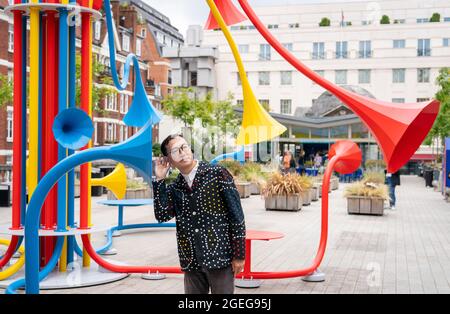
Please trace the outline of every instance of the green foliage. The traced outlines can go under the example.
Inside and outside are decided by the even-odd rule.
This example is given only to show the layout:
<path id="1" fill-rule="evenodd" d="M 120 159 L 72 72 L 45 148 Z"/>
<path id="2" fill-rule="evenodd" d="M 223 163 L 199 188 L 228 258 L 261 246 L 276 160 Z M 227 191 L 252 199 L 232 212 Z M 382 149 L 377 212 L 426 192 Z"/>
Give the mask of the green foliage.
<path id="1" fill-rule="evenodd" d="M 430 19 L 430 22 L 440 22 L 441 16 L 440 14 L 435 12 Z"/>
<path id="2" fill-rule="evenodd" d="M 173 94 L 168 96 L 162 103 L 165 112 L 173 117 L 178 119 L 182 121 L 186 127 L 192 127 L 195 121 L 196 117 L 197 100 L 193 94 L 194 92 L 192 88 L 176 88 Z"/>
<path id="3" fill-rule="evenodd" d="M 331 22 L 329 18 L 325 17 L 324 16 L 319 24 L 320 27 L 327 27 L 331 25 Z"/>
<path id="4" fill-rule="evenodd" d="M 153 156 L 160 156 L 162 155 L 161 148 L 161 144 L 157 143 L 154 143 L 152 148 L 152 152 Z"/>
<path id="5" fill-rule="evenodd" d="M 115 95 L 117 92 L 115 88 L 107 86 L 99 86 L 93 83 L 92 92 L 92 98 L 93 110 L 99 113 L 103 113 L 106 111 L 99 106 L 99 105 L 102 100 L 111 95 Z M 111 77 L 111 73 L 108 72 L 106 66 L 98 62 L 96 58 L 92 58 L 93 60 L 92 68 L 93 78 L 93 82 L 104 85 L 114 85 Z M 81 85 L 80 81 L 81 75 L 81 56 L 77 54 L 76 59 L 76 104 L 78 108 L 80 106 L 81 92 Z"/>
<path id="6" fill-rule="evenodd" d="M 389 16 L 385 15 L 383 15 L 380 21 L 380 24 L 390 24 L 390 20 Z"/>
<path id="7" fill-rule="evenodd" d="M 0 74 L 0 108 L 7 104 L 12 102 L 13 100 L 13 83 L 9 80 L 7 76 L 3 75 Z"/>
<path id="8" fill-rule="evenodd" d="M 442 68 L 436 82 L 440 88 L 434 97 L 441 102 L 440 111 L 432 128 L 425 142 L 431 144 L 433 138 L 439 138 L 443 144 L 444 139 L 450 135 L 450 68 Z"/>

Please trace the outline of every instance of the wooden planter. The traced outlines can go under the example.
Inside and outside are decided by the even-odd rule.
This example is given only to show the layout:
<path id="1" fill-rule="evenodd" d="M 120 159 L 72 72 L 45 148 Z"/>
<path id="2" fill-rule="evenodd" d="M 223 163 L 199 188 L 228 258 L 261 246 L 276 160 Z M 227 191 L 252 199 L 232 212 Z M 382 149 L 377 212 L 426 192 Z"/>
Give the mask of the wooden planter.
<path id="1" fill-rule="evenodd" d="M 272 210 L 293 211 L 300 211 L 303 205 L 303 201 L 301 195 L 274 195 L 272 196 L 267 196 L 265 199 L 265 204 L 266 210 Z"/>
<path id="2" fill-rule="evenodd" d="M 318 192 L 318 195 L 321 199 L 322 195 L 322 184 L 321 182 L 319 183 L 314 183 L 314 187 L 317 188 Z M 328 191 L 330 194 L 331 190 L 331 183 L 329 186 L 329 191 Z"/>
<path id="3" fill-rule="evenodd" d="M 331 190 L 337 190 L 339 187 L 339 179 L 334 177 L 330 179 L 330 186 Z"/>
<path id="4" fill-rule="evenodd" d="M 310 189 L 311 197 L 311 201 L 316 202 L 314 201 L 318 201 L 319 197 L 319 191 L 317 187 L 315 186 L 314 186 Z"/>
<path id="5" fill-rule="evenodd" d="M 150 187 L 146 187 L 148 188 L 131 189 L 127 189 L 126 192 L 124 199 L 146 199 L 151 198 L 152 193 Z M 108 189 L 107 198 L 109 200 L 115 200 L 116 198 L 114 194 L 110 191 Z"/>
<path id="6" fill-rule="evenodd" d="M 246 198 L 250 197 L 251 193 L 251 183 L 245 182 L 239 182 L 235 183 L 235 184 L 241 198 Z"/>
<path id="7" fill-rule="evenodd" d="M 251 183 L 250 186 L 250 191 L 251 195 L 259 195 L 261 194 L 261 190 L 259 185 L 255 183 Z"/>
<path id="8" fill-rule="evenodd" d="M 384 215 L 384 200 L 380 198 L 373 198 L 353 196 L 347 198 L 347 205 L 349 214 L 355 214 L 376 215 L 380 215 L 380 216 Z"/>
<path id="9" fill-rule="evenodd" d="M 303 205 L 306 206 L 310 205 L 311 203 L 312 198 L 311 196 L 311 192 L 310 190 L 306 190 L 302 192 L 300 193 L 302 194 L 300 194 L 303 201 Z"/>

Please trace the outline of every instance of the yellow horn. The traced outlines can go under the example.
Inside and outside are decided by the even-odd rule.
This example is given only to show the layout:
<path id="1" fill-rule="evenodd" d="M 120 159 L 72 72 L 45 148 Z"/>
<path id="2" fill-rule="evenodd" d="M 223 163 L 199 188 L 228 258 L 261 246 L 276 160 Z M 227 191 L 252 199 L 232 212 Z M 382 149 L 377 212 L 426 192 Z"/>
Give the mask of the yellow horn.
<path id="1" fill-rule="evenodd" d="M 236 145 L 243 145 L 254 144 L 270 140 L 284 133 L 288 129 L 273 118 L 270 115 L 261 105 L 255 96 L 246 75 L 246 72 L 242 60 L 235 42 L 231 35 L 223 18 L 213 0 L 206 0 L 214 17 L 218 23 L 228 42 L 236 62 L 238 68 L 243 90 L 243 109 L 242 126 L 237 138 Z"/>
<path id="2" fill-rule="evenodd" d="M 91 186 L 103 186 L 109 189 L 114 194 L 117 199 L 124 199 L 126 192 L 126 179 L 127 181 L 125 167 L 122 163 L 118 163 L 114 170 L 110 174 L 105 177 L 96 179 L 91 179 Z"/>

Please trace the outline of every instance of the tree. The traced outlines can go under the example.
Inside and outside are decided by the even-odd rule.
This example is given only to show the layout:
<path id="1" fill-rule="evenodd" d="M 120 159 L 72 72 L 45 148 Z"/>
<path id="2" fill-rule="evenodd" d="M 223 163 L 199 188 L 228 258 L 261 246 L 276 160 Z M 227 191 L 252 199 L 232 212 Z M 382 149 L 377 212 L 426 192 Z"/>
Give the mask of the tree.
<path id="1" fill-rule="evenodd" d="M 443 145 L 446 137 L 450 136 L 450 68 L 444 68 L 440 70 L 440 73 L 436 80 L 436 82 L 440 88 L 436 94 L 435 98 L 440 101 L 441 105 L 440 107 L 440 111 L 432 128 L 425 142 L 427 144 L 431 144 L 434 138 L 438 138 Z"/>
<path id="2" fill-rule="evenodd" d="M 13 85 L 12 83 L 7 76 L 3 75 L 0 74 L 0 107 L 2 107 L 7 104 L 12 102 L 13 100 Z"/>
<path id="3" fill-rule="evenodd" d="M 196 117 L 196 112 L 198 107 L 196 97 L 193 100 L 192 94 L 194 89 L 190 88 L 178 88 L 174 91 L 173 95 L 169 95 L 166 99 L 162 101 L 162 104 L 165 112 L 173 117 L 178 119 L 182 121 L 186 127 L 193 127 Z"/>
<path id="4" fill-rule="evenodd" d="M 380 21 L 380 24 L 390 24 L 390 20 L 389 16 L 385 15 L 383 15 Z"/>
<path id="5" fill-rule="evenodd" d="M 329 18 L 325 17 L 324 17 L 319 24 L 320 27 L 327 27 L 331 25 L 331 22 Z"/>
<path id="6" fill-rule="evenodd" d="M 433 13 L 432 17 L 430 18 L 430 22 L 440 22 L 441 16 L 439 13 Z"/>
<path id="7" fill-rule="evenodd" d="M 100 107 L 99 103 L 108 96 L 117 94 L 117 90 L 113 87 L 107 86 L 100 86 L 103 85 L 113 85 L 111 74 L 105 65 L 101 64 L 93 57 L 92 71 L 93 75 L 93 80 L 96 84 L 93 84 L 92 91 L 92 98 L 93 110 L 99 113 L 103 113 L 106 111 Z M 81 56 L 77 54 L 76 59 L 76 104 L 78 108 L 80 106 L 81 92 L 81 86 L 80 82 L 81 74 Z M 99 86 L 98 84 L 102 84 Z"/>

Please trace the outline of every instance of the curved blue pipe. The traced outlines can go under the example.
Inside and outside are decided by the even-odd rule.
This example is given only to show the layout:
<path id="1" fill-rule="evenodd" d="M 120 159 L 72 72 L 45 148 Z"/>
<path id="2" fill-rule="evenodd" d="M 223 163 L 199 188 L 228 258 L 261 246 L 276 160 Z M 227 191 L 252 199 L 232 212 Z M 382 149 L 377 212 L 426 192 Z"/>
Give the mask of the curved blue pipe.
<path id="1" fill-rule="evenodd" d="M 64 242 L 64 237 L 60 236 L 57 240 L 53 254 L 48 263 L 42 270 L 42 271 L 38 273 L 39 281 L 44 280 L 52 271 L 57 264 L 57 263 L 62 251 Z M 26 279 L 22 278 L 10 284 L 5 290 L 5 294 L 16 294 L 16 291 L 22 287 L 26 286 Z"/>
<path id="2" fill-rule="evenodd" d="M 243 145 L 240 150 L 236 152 L 229 153 L 217 156 L 217 157 L 213 159 L 210 163 L 213 165 L 217 164 L 218 162 L 226 159 L 230 159 L 238 161 L 242 164 L 245 162 L 245 148 Z"/>

